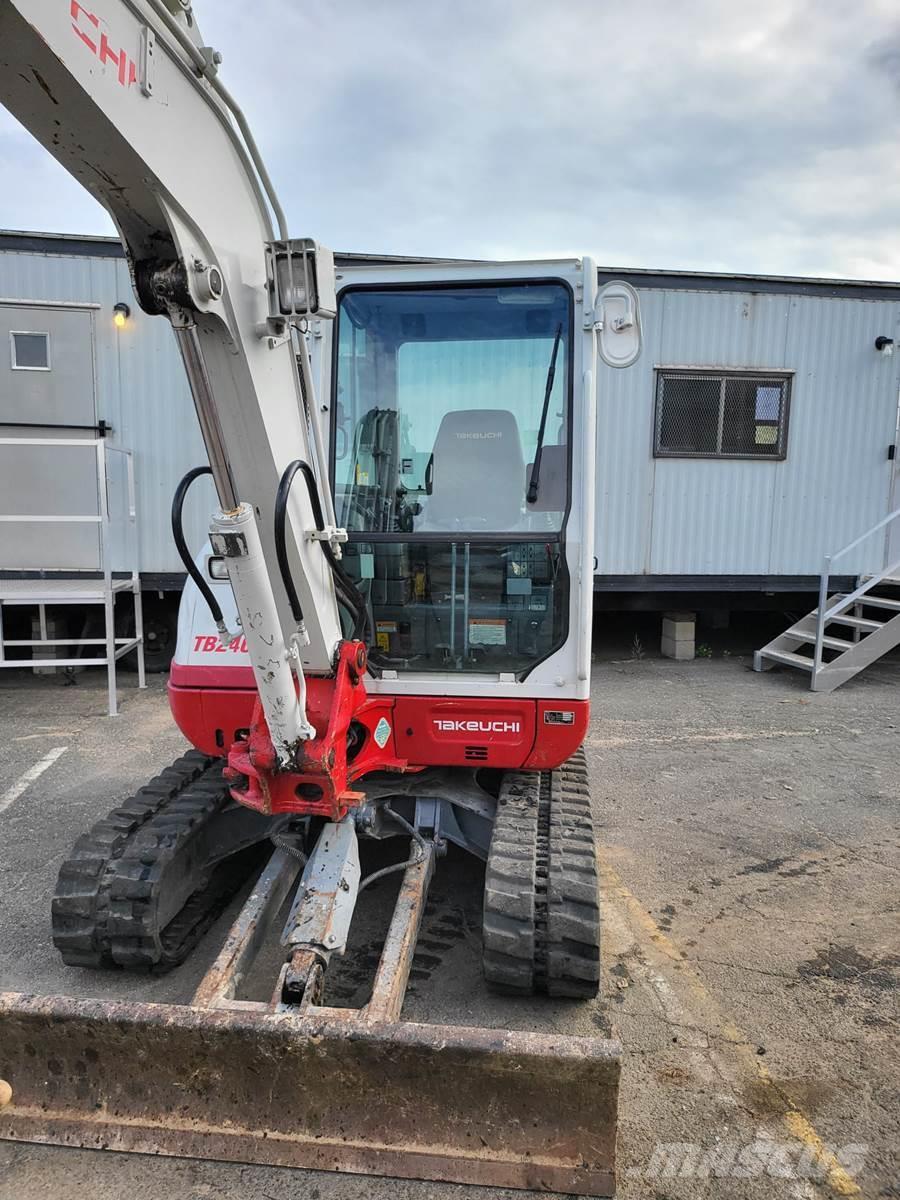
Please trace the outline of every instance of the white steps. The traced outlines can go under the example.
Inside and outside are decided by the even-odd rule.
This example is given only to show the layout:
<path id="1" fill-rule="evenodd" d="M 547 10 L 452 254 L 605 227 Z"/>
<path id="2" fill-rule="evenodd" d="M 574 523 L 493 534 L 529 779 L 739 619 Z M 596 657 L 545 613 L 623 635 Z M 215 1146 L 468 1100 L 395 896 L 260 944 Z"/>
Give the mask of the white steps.
<path id="1" fill-rule="evenodd" d="M 856 643 L 845 639 L 826 635 L 823 638 L 823 645 L 825 648 L 842 651 L 852 648 Z M 815 632 L 810 633 L 790 633 L 799 643 L 815 644 Z"/>
<path id="2" fill-rule="evenodd" d="M 867 595 L 863 602 L 866 606 L 878 607 L 895 611 L 900 611 L 900 600 L 877 596 L 869 596 Z"/>
<path id="3" fill-rule="evenodd" d="M 882 627 L 883 623 L 875 620 L 863 618 L 855 615 L 842 614 L 831 618 L 832 622 L 850 626 L 866 632 L 873 632 Z"/>
<path id="4" fill-rule="evenodd" d="M 833 595 L 827 600 L 825 633 L 822 640 L 823 662 L 817 667 L 815 661 L 815 649 L 818 609 L 814 610 L 754 654 L 754 671 L 764 671 L 780 665 L 809 673 L 811 690 L 830 692 L 900 644 L 900 576 L 892 574 L 884 577 L 873 577 L 850 595 Z M 801 647 L 807 652 L 797 653 Z"/>
<path id="5" fill-rule="evenodd" d="M 805 670 L 812 670 L 814 665 L 813 659 L 811 658 L 787 651 L 772 649 L 770 650 L 766 649 L 766 660 L 774 664 L 782 664 L 799 668 Z"/>

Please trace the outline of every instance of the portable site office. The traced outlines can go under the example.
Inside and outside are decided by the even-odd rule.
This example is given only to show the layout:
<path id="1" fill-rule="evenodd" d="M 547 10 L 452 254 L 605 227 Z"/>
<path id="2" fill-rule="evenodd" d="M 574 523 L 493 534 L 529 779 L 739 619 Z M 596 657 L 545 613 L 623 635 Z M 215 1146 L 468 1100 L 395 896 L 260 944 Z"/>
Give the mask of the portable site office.
<path id="1" fill-rule="evenodd" d="M 725 607 L 739 595 L 815 591 L 823 555 L 850 542 L 900 504 L 897 457 L 900 355 L 892 352 L 900 321 L 900 285 L 852 281 L 603 269 L 600 279 L 624 278 L 639 289 L 645 349 L 638 366 L 624 373 L 601 367 L 597 382 L 598 419 L 595 589 L 606 607 L 669 607 L 676 593 Z M 133 453 L 137 512 L 137 566 L 144 595 L 149 662 L 159 666 L 171 651 L 176 603 L 183 575 L 171 538 L 168 509 L 178 479 L 205 456 L 177 350 L 164 322 L 148 321 L 136 306 L 120 244 L 113 239 L 10 232 L 0 234 L 0 361 L 3 435 L 16 438 L 98 438 Z M 0 514 L 67 512 L 90 503 L 100 512 L 94 477 L 74 463 L 61 470 L 40 447 L 0 447 Z M 12 522 L 3 524 L 0 571 L 6 575 L 97 570 L 97 534 L 89 525 L 75 531 Z M 844 582 L 900 556 L 900 521 L 871 537 L 841 563 Z M 338 254 L 339 287 L 360 280 L 378 264 L 405 260 Z M 113 567 L 130 571 L 128 522 L 112 523 L 109 532 Z M 194 499 L 187 527 L 192 546 L 201 546 L 212 495 Z M 325 390 L 330 384 L 324 361 L 330 329 L 312 330 L 313 349 Z M 427 397 L 428 375 L 419 370 L 409 378 Z M 349 438 L 337 434 L 336 453 Z M 40 381 L 61 381 L 49 391 Z"/>

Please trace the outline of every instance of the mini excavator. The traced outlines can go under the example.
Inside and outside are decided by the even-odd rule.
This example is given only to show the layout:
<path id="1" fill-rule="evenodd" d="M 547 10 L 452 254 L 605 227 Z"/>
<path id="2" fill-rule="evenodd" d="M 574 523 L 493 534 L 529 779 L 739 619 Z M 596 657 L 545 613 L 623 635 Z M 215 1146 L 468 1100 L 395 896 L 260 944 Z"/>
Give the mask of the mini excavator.
<path id="1" fill-rule="evenodd" d="M 598 873 L 583 741 L 589 720 L 597 364 L 627 368 L 640 354 L 639 299 L 626 282 L 600 286 L 591 259 L 518 262 L 359 260 L 336 271 L 332 253 L 311 238 L 293 238 L 244 114 L 222 81 L 221 56 L 202 38 L 190 0 L 0 0 L 0 101 L 109 211 L 124 246 L 139 307 L 172 324 L 209 460 L 187 474 L 173 499 L 173 533 L 188 574 L 168 690 L 173 717 L 193 748 L 81 836 L 61 868 L 52 906 L 53 943 L 71 967 L 162 972 L 182 964 L 242 887 L 248 897 L 189 1005 L 0 994 L 0 1138 L 600 1195 L 612 1195 L 620 1050 L 610 1040 L 407 1022 L 401 1013 L 429 882 L 450 843 L 484 861 L 483 969 L 488 986 L 506 993 L 591 1001 L 600 981 Z M 328 1004 L 328 966 L 347 951 L 352 918 L 369 885 L 392 872 L 400 886 L 367 1003 L 357 1009 Z M 189 487 L 210 473 L 218 499 L 206 547 L 192 555 L 181 526 Z M 240 994 L 275 923 L 282 963 L 267 1002 Z M 402 838 L 400 859 L 364 877 L 360 842 Z"/>

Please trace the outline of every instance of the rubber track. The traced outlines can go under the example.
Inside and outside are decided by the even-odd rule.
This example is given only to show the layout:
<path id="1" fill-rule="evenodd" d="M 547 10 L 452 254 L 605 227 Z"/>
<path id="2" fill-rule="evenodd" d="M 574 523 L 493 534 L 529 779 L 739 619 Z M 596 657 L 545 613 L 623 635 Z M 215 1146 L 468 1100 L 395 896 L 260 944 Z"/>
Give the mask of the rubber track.
<path id="1" fill-rule="evenodd" d="M 115 966 L 108 929 L 109 889 L 120 857 L 129 841 L 165 805 L 208 770 L 217 761 L 193 749 L 177 760 L 79 838 L 70 855 L 61 866 L 51 907 L 53 942 L 67 965 L 91 968 L 107 968 Z"/>
<path id="2" fill-rule="evenodd" d="M 193 751 L 184 756 L 81 838 L 61 870 L 52 908 L 54 941 L 67 964 L 91 967 L 119 967 L 163 973 L 182 963 L 260 859 L 261 846 L 251 846 L 227 858 L 206 875 L 202 863 L 192 861 L 192 845 L 209 821 L 232 802 L 222 778 L 223 761 Z M 174 889 L 196 881 L 198 885 L 163 929 L 158 926 L 160 900 Z"/>
<path id="3" fill-rule="evenodd" d="M 546 773 L 508 772 L 502 781 L 486 874 L 484 914 L 484 968 L 487 981 L 496 990 L 526 994 L 542 990 L 555 997 L 591 998 L 598 994 L 600 973 L 598 877 L 587 768 L 581 749 L 559 769 Z"/>
<path id="4" fill-rule="evenodd" d="M 207 770 L 176 795 L 127 843 L 119 859 L 109 887 L 108 929 L 113 960 L 120 967 L 164 973 L 182 962 L 222 911 L 260 857 L 260 849 L 256 846 L 230 856 L 205 875 L 201 863 L 192 863 L 191 844 L 202 830 L 224 807 L 233 803 L 222 778 L 223 760 L 217 758 Z M 159 929 L 158 904 L 169 888 L 180 885 L 185 872 L 200 884 L 164 929 Z"/>
<path id="5" fill-rule="evenodd" d="M 535 887 L 537 844 L 537 808 L 541 778 L 538 773 L 506 772 L 502 779 L 486 868 L 483 919 L 483 964 L 486 981 L 494 988 L 506 992 L 529 994 L 534 990 L 535 922 Z"/>
<path id="6" fill-rule="evenodd" d="M 549 824 L 549 863 L 547 895 L 546 973 L 545 986 L 548 994 L 554 997 L 593 998 L 598 994 L 600 983 L 600 919 L 598 866 L 587 767 L 583 749 L 579 749 L 565 764 L 550 773 Z"/>

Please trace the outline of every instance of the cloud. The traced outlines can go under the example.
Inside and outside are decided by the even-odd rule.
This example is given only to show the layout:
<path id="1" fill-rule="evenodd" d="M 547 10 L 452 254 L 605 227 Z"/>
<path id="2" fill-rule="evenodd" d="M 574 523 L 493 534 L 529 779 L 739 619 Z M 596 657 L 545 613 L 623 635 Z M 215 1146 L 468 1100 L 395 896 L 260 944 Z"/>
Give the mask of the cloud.
<path id="1" fill-rule="evenodd" d="M 196 5 L 204 37 L 223 51 L 225 79 L 244 105 L 297 235 L 310 233 L 339 249 L 481 257 L 531 257 L 592 252 L 603 264 L 804 274 L 900 276 L 900 162 L 893 133 L 900 114 L 900 22 L 890 0 L 757 0 L 751 7 L 712 0 L 639 0 L 628 7 L 608 0 L 570 0 L 558 6 L 539 0 L 456 0 L 451 4 L 309 0 L 262 0 L 254 5 Z M 80 231 L 109 231 L 104 215 L 8 119 L 0 122 L 0 162 L 13 185 L 0 195 L 0 224 Z"/>
<path id="2" fill-rule="evenodd" d="M 56 162 L 8 112 L 0 109 L 0 228 L 93 234 L 113 234 L 115 230 L 112 222 L 97 201 Z"/>

